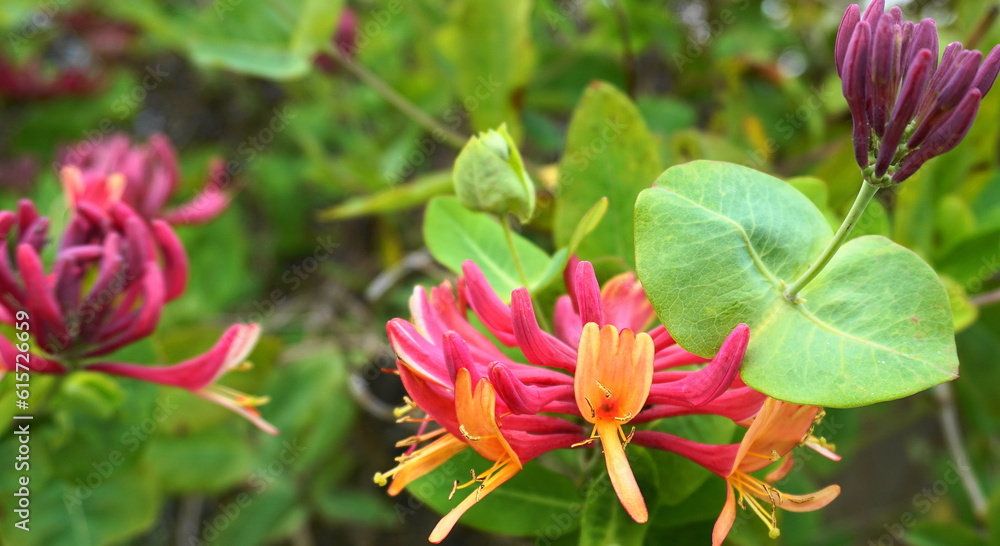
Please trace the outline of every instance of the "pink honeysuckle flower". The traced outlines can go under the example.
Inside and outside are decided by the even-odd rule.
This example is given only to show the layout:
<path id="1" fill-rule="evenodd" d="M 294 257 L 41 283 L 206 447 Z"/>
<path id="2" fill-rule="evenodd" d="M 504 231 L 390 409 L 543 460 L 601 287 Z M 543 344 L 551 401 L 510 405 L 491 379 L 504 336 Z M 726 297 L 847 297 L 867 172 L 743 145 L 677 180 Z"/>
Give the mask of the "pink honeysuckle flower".
<path id="1" fill-rule="evenodd" d="M 749 507 L 768 527 L 771 538 L 779 536 L 775 508 L 796 512 L 814 511 L 823 508 L 839 495 L 840 486 L 832 485 L 809 495 L 791 495 L 782 492 L 770 484 L 785 477 L 792 468 L 790 450 L 799 445 L 807 446 L 832 459 L 840 460 L 825 440 L 816 438 L 812 433 L 815 425 L 822 416 L 821 408 L 814 406 L 803 406 L 768 398 L 753 421 L 740 444 L 720 445 L 706 445 L 668 434 L 654 431 L 639 431 L 634 434 L 633 443 L 640 445 L 670 451 L 689 458 L 727 481 L 727 499 L 713 531 L 713 546 L 720 546 L 735 521 L 737 504 L 745 509 Z M 763 480 L 750 475 L 780 460 L 781 464 Z M 770 509 L 765 509 L 765 503 L 770 505 Z"/>
<path id="2" fill-rule="evenodd" d="M 182 247 L 167 223 L 156 219 L 150 225 L 120 201 L 103 208 L 82 201 L 67 227 L 50 271 L 46 272 L 41 256 L 47 238 L 48 220 L 40 216 L 31 201 L 22 200 L 16 213 L 0 210 L 0 321 L 14 325 L 19 312 L 26 312 L 31 340 L 29 370 L 39 373 L 67 373 L 81 369 L 112 373 L 185 388 L 241 414 L 269 433 L 275 429 L 260 419 L 252 407 L 265 401 L 213 386 L 219 376 L 242 363 L 260 333 L 256 325 L 234 325 L 212 350 L 203 355 L 172 367 L 160 368 L 94 361 L 153 333 L 168 295 L 182 291 L 187 273 Z M 7 372 L 15 369 L 8 340 L 0 342 L 0 363 Z M 13 262 L 7 240 L 14 241 Z"/>
<path id="3" fill-rule="evenodd" d="M 546 452 L 571 445 L 584 438 L 580 426 L 556 417 L 515 414 L 484 372 L 490 373 L 473 361 L 471 353 L 462 338 L 451 330 L 444 335 L 440 352 L 426 346 L 410 347 L 412 331 L 398 318 L 386 325 L 394 347 L 399 347 L 398 373 L 410 397 L 400 411 L 401 421 L 414 420 L 423 422 L 417 434 L 400 442 L 396 446 L 410 448 L 397 459 L 398 465 L 388 472 L 375 474 L 375 482 L 381 485 L 389 484 L 388 492 L 395 496 L 408 484 L 432 471 L 469 446 L 495 464 L 485 472 L 473 472 L 474 480 L 462 485 L 456 480 L 453 491 L 475 485 L 477 489 L 443 518 L 428 539 L 435 544 L 444 539 L 464 512 L 518 472 L 526 462 Z M 417 408 L 425 413 L 427 418 L 413 419 L 405 416 Z M 427 432 L 427 428 L 435 423 L 440 427 Z M 514 391 L 524 388 L 520 384 L 508 389 Z M 419 444 L 429 440 L 433 442 L 418 448 Z M 416 362 L 408 360 L 415 357 L 425 360 Z"/>
<path id="4" fill-rule="evenodd" d="M 269 434 L 277 434 L 278 430 L 262 418 L 256 407 L 268 402 L 268 398 L 251 396 L 218 384 L 218 380 L 228 372 L 245 365 L 247 358 L 259 339 L 260 331 L 259 324 L 234 324 L 222 336 L 213 348 L 201 355 L 177 364 L 166 366 L 151 366 L 114 362 L 103 362 L 87 365 L 87 369 L 185 389 L 205 399 L 218 404 L 242 416 Z"/>
<path id="5" fill-rule="evenodd" d="M 397 493 L 408 483 L 439 465 L 463 448 L 462 424 L 455 412 L 455 381 L 460 369 L 475 385 L 485 380 L 496 397 L 498 425 L 522 464 L 546 450 L 590 443 L 577 425 L 547 414 L 566 414 L 592 422 L 610 457 L 606 462 L 623 504 L 638 521 L 645 520 L 645 505 L 623 453 L 630 437 L 621 426 L 670 407 L 674 415 L 718 412 L 742 421 L 756 414 L 765 398 L 742 384 L 737 375 L 750 332 L 744 324 L 737 327 L 713 359 L 702 358 L 680 349 L 661 325 L 648 330 L 656 316 L 634 274 L 618 275 L 600 288 L 590 262 L 572 262 L 566 273 L 569 294 L 556 302 L 554 335 L 539 328 L 527 289 L 519 288 L 512 292 L 509 306 L 498 297 L 473 262 L 465 262 L 456 297 L 449 282 L 428 290 L 417 286 L 409 303 L 413 321 L 394 319 L 387 324 L 387 334 L 398 359 L 400 377 L 411 399 L 410 407 L 420 407 L 442 430 L 424 434 L 425 426 L 411 441 L 415 443 L 437 437 L 433 443 L 405 454 L 399 467 L 375 478 L 382 484 L 390 474 L 394 479 L 389 493 Z M 469 310 L 501 344 L 519 348 L 527 363 L 510 358 L 468 321 Z M 617 357 L 619 344 L 630 347 Z M 613 397 L 615 403 L 605 411 L 604 404 Z"/>
<path id="6" fill-rule="evenodd" d="M 100 206 L 109 201 L 123 201 L 148 220 L 161 219 L 172 225 L 195 224 L 204 223 L 218 216 L 228 205 L 229 197 L 223 190 L 229 178 L 222 160 L 214 160 L 210 163 L 208 180 L 204 188 L 194 199 L 173 209 L 166 209 L 178 186 L 180 177 L 176 154 L 169 140 L 161 134 L 152 135 L 146 145 L 133 144 L 125 134 L 113 134 L 97 142 L 85 141 L 69 147 L 62 152 L 59 162 L 62 167 L 63 185 L 71 208 L 81 201 L 90 201 Z"/>
<path id="7" fill-rule="evenodd" d="M 166 278 L 157 260 L 155 237 L 160 236 L 162 244 L 169 247 L 180 244 L 159 232 L 151 232 L 144 221 L 123 204 L 106 211 L 84 205 L 68 226 L 50 273 L 45 272 L 41 257 L 49 221 L 39 216 L 31 201 L 20 201 L 18 214 L 0 210 L 0 285 L 4 320 L 9 322 L 18 310 L 29 313 L 33 343 L 49 359 L 64 367 L 74 367 L 75 361 L 104 355 L 151 334 L 159 319 L 168 286 L 182 284 L 181 280 Z M 12 253 L 8 251 L 7 238 L 16 225 L 15 247 Z M 168 268 L 172 275 L 186 276 L 186 268 L 172 265 Z"/>

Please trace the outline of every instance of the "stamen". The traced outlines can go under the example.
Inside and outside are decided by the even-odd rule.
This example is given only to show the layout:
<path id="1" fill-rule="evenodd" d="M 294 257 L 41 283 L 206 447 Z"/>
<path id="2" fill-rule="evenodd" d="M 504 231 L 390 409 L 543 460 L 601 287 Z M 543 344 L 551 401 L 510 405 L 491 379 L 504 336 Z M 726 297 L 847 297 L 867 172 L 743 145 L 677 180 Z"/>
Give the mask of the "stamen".
<path id="1" fill-rule="evenodd" d="M 604 392 L 606 398 L 610 398 L 612 395 L 612 391 L 605 386 L 599 381 L 595 381 L 600 389 Z"/>
<path id="2" fill-rule="evenodd" d="M 463 425 L 459 425 L 459 430 L 462 435 L 468 440 L 473 441 L 478 441 L 483 438 L 480 436 L 475 436 L 470 434 Z"/>
<path id="3" fill-rule="evenodd" d="M 614 417 L 614 420 L 623 422 L 627 422 L 631 420 L 633 418 L 633 414 L 629 411 L 626 416 L 620 417 Z"/>
<path id="4" fill-rule="evenodd" d="M 590 410 L 591 414 L 591 418 L 596 418 L 596 412 L 593 405 L 589 400 L 589 398 L 584 398 Z"/>
<path id="5" fill-rule="evenodd" d="M 459 480 L 454 480 L 452 489 L 448 497 L 448 500 L 452 500 L 452 499 L 458 488 L 459 482 Z"/>

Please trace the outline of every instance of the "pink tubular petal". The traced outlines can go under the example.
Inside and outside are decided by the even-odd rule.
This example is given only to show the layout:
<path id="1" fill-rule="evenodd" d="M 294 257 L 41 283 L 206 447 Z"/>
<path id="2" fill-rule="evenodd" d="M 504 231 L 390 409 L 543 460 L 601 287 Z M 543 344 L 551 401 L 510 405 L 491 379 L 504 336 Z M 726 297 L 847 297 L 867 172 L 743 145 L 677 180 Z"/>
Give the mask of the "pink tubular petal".
<path id="1" fill-rule="evenodd" d="M 514 414 L 531 415 L 538 413 L 546 401 L 540 394 L 538 387 L 530 387 L 522 383 L 503 363 L 492 363 L 489 372 L 489 378 L 495 389 L 498 396 Z"/>
<path id="2" fill-rule="evenodd" d="M 66 373 L 66 369 L 58 363 L 36 355 L 32 353 L 25 355 L 27 358 L 24 357 L 18 358 L 22 353 L 17 350 L 13 343 L 0 335 L 0 379 L 3 376 L 2 371 L 17 372 L 17 365 L 19 364 L 28 368 L 31 372 L 40 373 L 61 374 Z"/>
<path id="3" fill-rule="evenodd" d="M 151 223 L 153 234 L 159 247 L 163 262 L 163 271 L 165 283 L 165 301 L 170 301 L 182 295 L 186 288 L 189 271 L 188 259 L 183 245 L 174 232 L 166 222 L 159 220 L 155 220 Z"/>
<path id="4" fill-rule="evenodd" d="M 85 368 L 89 370 L 134 378 L 150 382 L 183 388 L 192 391 L 199 391 L 214 383 L 226 372 L 244 362 L 254 347 L 260 335 L 260 327 L 256 324 L 237 324 L 230 327 L 210 350 L 201 355 L 173 365 L 165 366 L 149 366 L 111 362 L 92 364 Z"/>
<path id="5" fill-rule="evenodd" d="M 566 345 L 553 336 L 541 330 L 537 323 L 530 298 L 526 288 L 518 288 L 512 294 L 512 301 L 511 308 L 513 320 L 513 328 L 517 343 L 528 361 L 534 365 L 560 368 L 572 371 L 576 369 L 576 351 Z"/>
<path id="6" fill-rule="evenodd" d="M 747 324 L 740 324 L 729 335 L 710 364 L 678 381 L 664 384 L 653 384 L 647 402 L 656 403 L 675 401 L 685 405 L 702 406 L 717 398 L 729 388 L 737 374 L 748 344 L 750 332 Z"/>
<path id="7" fill-rule="evenodd" d="M 636 425 L 653 421 L 658 419 L 682 415 L 712 414 L 722 416 L 732 420 L 737 423 L 744 423 L 757 414 L 767 396 L 748 387 L 741 387 L 728 390 L 715 399 L 700 407 L 687 407 L 670 404 L 654 405 L 642 412 L 630 422 Z"/>
<path id="8" fill-rule="evenodd" d="M 739 444 L 712 445 L 699 443 L 663 432 L 640 430 L 633 435 L 632 443 L 677 454 L 689 459 L 721 477 L 729 475 L 739 448 Z"/>
<path id="9" fill-rule="evenodd" d="M 601 289 L 596 277 L 594 269 L 591 263 L 586 261 L 582 261 L 577 264 L 574 276 L 574 290 L 575 306 L 580 316 L 581 324 L 593 322 L 601 326 L 605 325 L 602 307 Z"/>
<path id="10" fill-rule="evenodd" d="M 553 325 L 553 331 L 558 338 L 569 346 L 578 346 L 583 324 L 579 316 L 575 310 L 574 304 L 568 295 L 563 295 L 557 299 L 554 310 Z"/>
<path id="11" fill-rule="evenodd" d="M 487 361 L 505 358 L 503 353 L 477 329 L 471 325 L 465 316 L 465 311 L 456 300 L 449 283 L 445 282 L 440 286 L 432 288 L 430 292 L 429 302 L 431 310 L 438 318 L 442 325 L 443 329 L 456 331 L 472 350 L 475 359 L 482 361 Z"/>
<path id="12" fill-rule="evenodd" d="M 114 321 L 108 326 L 111 330 L 105 332 L 106 339 L 87 352 L 84 356 L 89 357 L 104 355 L 150 335 L 155 330 L 163 308 L 164 300 L 163 278 L 155 262 L 149 262 L 144 269 L 145 273 L 140 285 L 133 286 L 123 302 L 119 303 L 119 309 Z M 131 307 L 130 303 L 136 293 L 141 293 L 142 303 L 137 312 L 127 312 Z"/>
<path id="13" fill-rule="evenodd" d="M 205 189 L 190 201 L 176 208 L 166 212 L 162 218 L 173 225 L 188 225 L 205 223 L 214 219 L 227 209 L 231 198 L 224 192 L 212 189 Z"/>
<path id="14" fill-rule="evenodd" d="M 655 312 L 642 287 L 633 273 L 623 273 L 609 280 L 604 286 L 601 291 L 605 322 L 614 325 L 620 329 L 629 329 L 637 332 L 646 330 L 655 317 Z"/>
<path id="15" fill-rule="evenodd" d="M 56 339 L 66 339 L 65 319 L 51 290 L 42 265 L 40 258 L 34 248 L 26 244 L 22 244 L 17 247 L 16 258 L 19 272 L 24 283 L 25 291 L 28 296 L 25 303 L 32 320 L 32 330 L 36 337 L 36 342 L 54 335 Z"/>
<path id="16" fill-rule="evenodd" d="M 389 321 L 386 326 L 388 338 L 393 349 L 402 364 L 416 375 L 426 380 L 448 389 L 452 389 L 454 384 L 450 376 L 441 348 L 434 345 L 419 333 L 413 325 L 404 320 L 396 318 Z"/>
<path id="17" fill-rule="evenodd" d="M 468 302 L 483 323 L 498 340 L 506 346 L 511 347 L 517 343 L 513 330 L 511 315 L 511 309 L 497 296 L 481 271 L 474 262 L 468 260 L 463 263 L 464 285 Z"/>
<path id="18" fill-rule="evenodd" d="M 448 331 L 442 337 L 442 349 L 447 371 L 452 380 L 453 385 L 458 370 L 465 368 L 469 373 L 472 384 L 477 384 L 482 375 L 481 371 L 475 364 L 468 346 L 462 338 L 456 332 Z"/>

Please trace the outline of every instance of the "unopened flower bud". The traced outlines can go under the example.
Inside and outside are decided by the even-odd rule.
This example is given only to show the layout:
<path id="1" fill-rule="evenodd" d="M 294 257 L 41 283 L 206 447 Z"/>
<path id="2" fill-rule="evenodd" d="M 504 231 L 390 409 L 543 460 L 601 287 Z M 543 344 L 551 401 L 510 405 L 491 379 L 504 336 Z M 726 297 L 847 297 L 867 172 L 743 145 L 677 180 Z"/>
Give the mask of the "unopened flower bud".
<path id="1" fill-rule="evenodd" d="M 512 213 L 522 222 L 528 221 L 533 214 L 535 206 L 535 192 L 533 183 L 525 170 L 521 156 L 504 125 L 497 130 L 491 130 L 471 138 L 459 155 L 455 163 L 453 177 L 456 193 L 463 205 L 473 210 L 494 213 L 500 215 Z"/>

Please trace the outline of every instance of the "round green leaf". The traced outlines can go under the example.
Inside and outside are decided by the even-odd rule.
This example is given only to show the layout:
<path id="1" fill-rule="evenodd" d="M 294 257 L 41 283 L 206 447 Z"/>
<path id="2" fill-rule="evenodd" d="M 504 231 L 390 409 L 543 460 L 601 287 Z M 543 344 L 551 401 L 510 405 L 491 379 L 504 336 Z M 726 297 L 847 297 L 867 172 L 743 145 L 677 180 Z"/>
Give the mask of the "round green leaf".
<path id="1" fill-rule="evenodd" d="M 783 181 L 748 168 L 725 163 L 698 161 L 669 169 L 639 199 L 636 206 L 637 271 L 661 320 L 680 344 L 697 355 L 712 356 L 735 325 L 745 321 L 753 333 L 741 374 L 749 385 L 773 397 L 798 403 L 837 407 L 852 407 L 900 398 L 956 377 L 958 364 L 948 296 L 933 269 L 912 252 L 878 235 L 856 238 L 844 245 L 822 273 L 798 295 L 808 301 L 794 305 L 781 296 L 785 283 L 796 279 L 818 256 L 832 235 L 820 211 L 804 196 Z"/>

